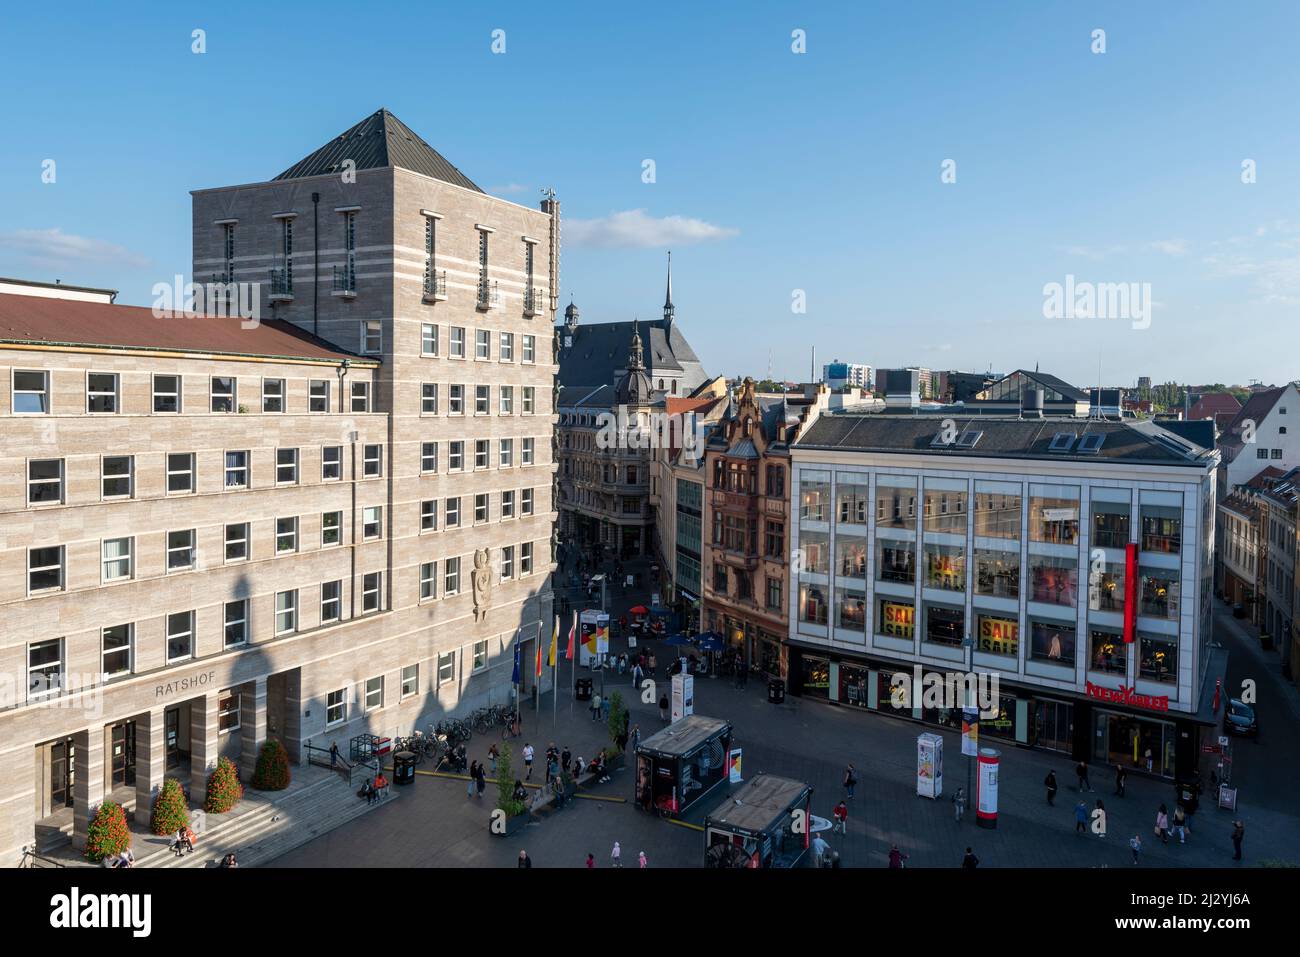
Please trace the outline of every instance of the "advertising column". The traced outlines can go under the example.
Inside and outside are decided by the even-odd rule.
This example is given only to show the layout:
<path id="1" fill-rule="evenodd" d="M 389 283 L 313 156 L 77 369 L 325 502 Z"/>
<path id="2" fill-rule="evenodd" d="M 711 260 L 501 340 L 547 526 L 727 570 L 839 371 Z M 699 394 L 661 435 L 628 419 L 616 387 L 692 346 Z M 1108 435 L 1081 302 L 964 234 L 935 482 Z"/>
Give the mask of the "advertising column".
<path id="1" fill-rule="evenodd" d="M 924 733 L 917 737 L 917 795 L 936 800 L 942 793 L 943 751 L 943 739 L 938 734 Z"/>
<path id="2" fill-rule="evenodd" d="M 985 748 L 979 750 L 978 763 L 977 792 L 977 826 L 993 829 L 997 826 L 998 780 L 1000 753 L 997 749 Z"/>

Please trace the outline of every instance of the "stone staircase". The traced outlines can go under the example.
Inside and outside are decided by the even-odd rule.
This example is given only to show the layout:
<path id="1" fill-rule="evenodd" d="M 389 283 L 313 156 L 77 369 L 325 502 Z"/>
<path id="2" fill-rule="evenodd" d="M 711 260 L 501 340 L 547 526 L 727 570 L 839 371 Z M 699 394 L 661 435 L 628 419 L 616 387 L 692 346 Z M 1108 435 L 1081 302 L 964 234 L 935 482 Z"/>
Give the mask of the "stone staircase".
<path id="1" fill-rule="evenodd" d="M 137 860 L 137 867 L 198 868 L 216 867 L 226 854 L 234 852 L 240 867 L 260 866 L 317 837 L 345 824 L 364 813 L 396 798 L 399 792 L 393 787 L 388 788 L 389 796 L 372 805 L 358 797 L 345 778 L 334 773 L 327 773 L 320 778 L 283 797 L 245 813 L 236 820 L 214 827 L 199 836 L 193 853 L 178 857 L 165 847 Z"/>

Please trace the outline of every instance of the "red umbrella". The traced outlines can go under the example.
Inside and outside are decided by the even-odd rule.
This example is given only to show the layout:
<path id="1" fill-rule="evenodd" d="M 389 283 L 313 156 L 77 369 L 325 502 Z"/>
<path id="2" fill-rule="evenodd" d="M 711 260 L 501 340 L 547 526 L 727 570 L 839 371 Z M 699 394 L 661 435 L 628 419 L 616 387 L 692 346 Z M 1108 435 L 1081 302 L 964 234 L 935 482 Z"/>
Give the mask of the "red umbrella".
<path id="1" fill-rule="evenodd" d="M 643 605 L 639 605 L 630 609 L 630 614 L 637 615 L 647 615 L 650 611 Z"/>

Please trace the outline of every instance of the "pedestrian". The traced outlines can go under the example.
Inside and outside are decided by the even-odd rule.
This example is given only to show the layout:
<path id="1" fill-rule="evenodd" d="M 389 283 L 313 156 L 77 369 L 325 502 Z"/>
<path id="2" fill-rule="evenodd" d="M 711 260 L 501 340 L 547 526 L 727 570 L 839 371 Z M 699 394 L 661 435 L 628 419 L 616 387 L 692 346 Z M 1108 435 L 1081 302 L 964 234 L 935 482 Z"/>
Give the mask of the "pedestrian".
<path id="1" fill-rule="evenodd" d="M 1103 839 L 1106 835 L 1106 812 L 1102 800 L 1098 798 L 1095 805 L 1095 810 L 1100 812 L 1099 815 L 1094 812 L 1093 818 L 1098 822 L 1099 827 L 1096 831 L 1097 835 Z"/>
<path id="2" fill-rule="evenodd" d="M 656 672 L 657 666 L 657 661 L 656 656 L 653 650 L 649 650 L 647 657 L 647 672 L 652 675 Z"/>
<path id="3" fill-rule="evenodd" d="M 1121 797 L 1125 797 L 1126 777 L 1126 769 L 1121 765 L 1116 764 L 1116 794 Z"/>
<path id="4" fill-rule="evenodd" d="M 586 860 L 586 869 L 595 869 L 596 865 L 594 855 L 593 853 L 588 853 Z"/>
<path id="5" fill-rule="evenodd" d="M 640 736 L 639 724 L 634 726 L 633 726 L 631 734 L 631 746 L 634 754 L 639 746 Z"/>
<path id="6" fill-rule="evenodd" d="M 468 771 L 467 794 L 467 799 L 474 797 L 476 787 L 478 770 L 478 762 L 473 760 Z"/>
<path id="7" fill-rule="evenodd" d="M 632 671 L 632 683 L 635 688 L 640 688 L 642 674 L 640 663 L 638 662 L 634 664 Z"/>
<path id="8" fill-rule="evenodd" d="M 535 751 L 531 743 L 526 743 L 522 751 L 523 756 L 526 768 L 525 780 L 530 780 Z"/>
<path id="9" fill-rule="evenodd" d="M 1152 751 L 1149 747 L 1144 751 L 1144 756 L 1147 772 L 1151 773 L 1153 769 L 1153 755 Z"/>
<path id="10" fill-rule="evenodd" d="M 611 704 L 609 696 L 600 697 L 600 718 L 603 720 L 608 720 L 608 718 Z"/>
<path id="11" fill-rule="evenodd" d="M 1135 866 L 1139 863 L 1139 858 L 1142 848 L 1141 840 L 1139 835 L 1135 834 L 1131 839 L 1129 844 L 1132 855 L 1132 862 Z"/>
<path id="12" fill-rule="evenodd" d="M 646 855 L 644 851 L 640 851 L 638 857 L 639 869 L 645 869 L 648 867 L 648 863 Z"/>
<path id="13" fill-rule="evenodd" d="M 669 719 L 669 700 L 666 694 L 660 696 L 659 705 L 660 715 L 662 721 L 667 722 Z"/>
<path id="14" fill-rule="evenodd" d="M 888 855 L 889 859 L 888 867 L 891 869 L 903 869 L 905 865 L 904 862 L 908 859 L 908 855 L 903 854 L 897 845 L 892 845 Z"/>
<path id="15" fill-rule="evenodd" d="M 837 832 L 842 834 L 846 834 L 846 826 L 848 810 L 847 803 L 842 799 L 833 810 L 833 820 L 834 818 L 833 832 Z"/>
<path id="16" fill-rule="evenodd" d="M 611 863 L 614 868 L 622 868 L 621 859 L 621 849 L 619 841 L 615 841 L 611 851 Z"/>
<path id="17" fill-rule="evenodd" d="M 527 850 L 521 850 L 518 857 L 517 868 L 524 869 L 532 867 L 532 862 L 526 851 Z"/>
<path id="18" fill-rule="evenodd" d="M 568 774 L 572 761 L 572 755 L 568 746 L 566 744 L 561 753 L 561 766 L 565 774 Z"/>
<path id="19" fill-rule="evenodd" d="M 819 834 L 812 841 L 812 848 L 814 852 L 814 865 L 819 868 L 824 866 L 828 863 L 827 856 L 829 850 L 829 846 Z"/>
<path id="20" fill-rule="evenodd" d="M 848 800 L 854 798 L 854 791 L 857 781 L 856 771 L 852 763 L 848 763 L 845 769 L 842 782 L 846 792 Z"/>
<path id="21" fill-rule="evenodd" d="M 497 768 L 497 762 L 499 755 L 499 747 L 494 743 L 489 747 L 488 754 L 491 773 L 495 776 Z"/>
<path id="22" fill-rule="evenodd" d="M 330 749 L 330 753 L 331 769 L 335 769 L 337 765 L 340 755 L 340 753 L 336 742 L 332 742 Z"/>
<path id="23" fill-rule="evenodd" d="M 1050 806 L 1054 806 L 1054 799 L 1058 789 L 1057 782 L 1054 770 L 1049 770 L 1044 782 L 1046 789 L 1047 802 Z"/>
<path id="24" fill-rule="evenodd" d="M 1169 820 L 1166 806 L 1161 804 L 1156 815 L 1155 833 L 1162 838 L 1162 843 L 1168 844 Z"/>
<path id="25" fill-rule="evenodd" d="M 479 763 L 477 771 L 476 782 L 477 797 L 481 800 L 484 796 L 486 788 L 486 769 L 484 763 Z"/>
<path id="26" fill-rule="evenodd" d="M 964 869 L 974 869 L 978 867 L 979 863 L 979 859 L 973 852 L 972 848 L 968 845 L 961 866 Z"/>
<path id="27" fill-rule="evenodd" d="M 1075 806 L 1076 833 L 1087 833 L 1087 825 L 1088 815 L 1086 803 L 1081 799 Z"/>
<path id="28" fill-rule="evenodd" d="M 1181 804 L 1177 804 L 1174 813 L 1172 825 L 1172 830 L 1179 835 L 1179 844 L 1185 844 L 1186 832 L 1186 817 L 1184 809 Z"/>
<path id="29" fill-rule="evenodd" d="M 839 853 L 832 851 L 830 866 L 833 869 L 837 869 L 841 867 L 840 857 Z"/>
<path id="30" fill-rule="evenodd" d="M 1242 849 L 1242 845 L 1244 838 L 1244 823 L 1238 819 L 1233 825 L 1233 830 L 1231 834 L 1231 838 L 1234 848 L 1234 853 L 1233 860 L 1239 861 L 1243 860 Z"/>
<path id="31" fill-rule="evenodd" d="M 1080 761 L 1076 768 L 1076 775 L 1078 779 L 1079 785 L 1078 789 L 1080 793 L 1087 791 L 1092 791 L 1088 777 L 1088 769 L 1086 761 Z"/>
<path id="32" fill-rule="evenodd" d="M 599 720 L 602 706 L 601 697 L 599 693 L 594 693 L 593 695 L 591 708 L 592 720 L 595 721 Z"/>
<path id="33" fill-rule="evenodd" d="M 957 823 L 961 823 L 966 805 L 966 798 L 964 788 L 959 786 L 955 792 L 952 799 L 955 810 L 955 819 Z"/>

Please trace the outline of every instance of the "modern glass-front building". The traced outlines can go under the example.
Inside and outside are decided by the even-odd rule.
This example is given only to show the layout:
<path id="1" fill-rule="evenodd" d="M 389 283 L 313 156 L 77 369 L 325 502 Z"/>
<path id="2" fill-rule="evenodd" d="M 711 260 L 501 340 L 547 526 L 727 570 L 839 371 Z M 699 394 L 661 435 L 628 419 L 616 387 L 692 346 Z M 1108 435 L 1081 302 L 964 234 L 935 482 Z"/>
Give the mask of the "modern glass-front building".
<path id="1" fill-rule="evenodd" d="M 789 674 L 790 692 L 851 707 L 899 713 L 890 697 L 895 674 L 969 672 L 999 675 L 998 714 L 982 721 L 981 734 L 1169 777 L 1195 767 L 1202 729 L 1214 724 L 1209 702 L 1224 661 L 1211 658 L 1209 646 L 1216 453 L 1149 423 L 1097 419 L 922 415 L 912 412 L 824 415 L 793 445 L 793 545 L 801 559 L 790 583 Z M 961 729 L 961 712 L 917 699 L 903 713 L 920 721 Z"/>

